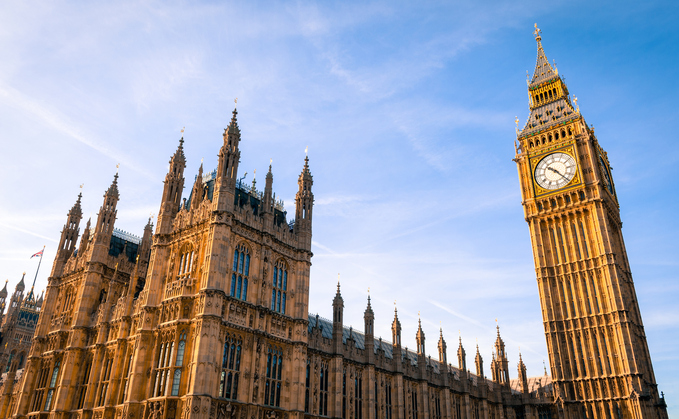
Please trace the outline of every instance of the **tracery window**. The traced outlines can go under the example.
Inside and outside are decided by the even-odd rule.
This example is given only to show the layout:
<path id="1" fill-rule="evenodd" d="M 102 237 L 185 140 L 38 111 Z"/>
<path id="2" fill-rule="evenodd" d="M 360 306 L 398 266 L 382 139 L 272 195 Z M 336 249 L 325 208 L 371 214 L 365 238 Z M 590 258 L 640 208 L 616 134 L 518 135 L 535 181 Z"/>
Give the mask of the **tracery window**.
<path id="1" fill-rule="evenodd" d="M 189 275 L 193 268 L 193 263 L 195 251 L 186 249 L 181 253 L 179 265 L 178 274 L 180 276 Z"/>
<path id="2" fill-rule="evenodd" d="M 239 382 L 240 360 L 241 354 L 242 340 L 239 336 L 228 334 L 226 335 L 223 355 L 222 370 L 220 380 L 219 396 L 228 399 L 237 399 L 238 386 Z"/>
<path id="3" fill-rule="evenodd" d="M 357 371 L 355 376 L 354 383 L 354 419 L 362 419 L 363 394 L 362 389 L 362 373 Z"/>
<path id="4" fill-rule="evenodd" d="M 91 371 L 92 364 L 90 359 L 90 361 L 88 361 L 84 370 L 83 377 L 82 381 L 81 381 L 79 397 L 78 402 L 78 409 L 82 409 L 84 404 L 85 396 L 86 395 L 89 381 L 89 378 Z"/>
<path id="5" fill-rule="evenodd" d="M 170 376 L 170 364 L 174 349 L 174 341 L 167 341 L 160 344 L 160 349 L 156 363 L 156 372 L 153 397 L 163 396 L 166 394 Z"/>
<path id="6" fill-rule="evenodd" d="M 272 406 L 280 406 L 280 397 L 282 374 L 282 365 L 283 357 L 282 350 L 276 347 L 270 346 L 268 350 L 265 390 L 265 399 L 264 397 L 265 404 Z"/>
<path id="7" fill-rule="evenodd" d="M 56 361 L 53 368 L 51 377 L 49 383 L 45 405 L 43 411 L 49 411 L 51 407 L 51 402 L 54 394 L 60 367 L 60 361 Z"/>
<path id="8" fill-rule="evenodd" d="M 438 392 L 434 391 L 432 395 L 432 403 L 431 407 L 432 411 L 432 416 L 431 414 L 432 419 L 441 419 L 441 412 L 440 395 Z"/>
<path id="9" fill-rule="evenodd" d="M 346 375 L 347 375 L 346 368 L 343 369 L 342 390 L 342 418 L 345 419 L 347 418 L 346 413 L 347 396 Z"/>
<path id="10" fill-rule="evenodd" d="M 418 419 L 418 409 L 417 396 L 417 392 L 416 387 L 413 386 L 411 390 L 412 391 L 409 391 L 410 395 L 410 399 L 412 412 L 412 418 L 414 419 Z"/>
<path id="11" fill-rule="evenodd" d="M 392 393 L 391 382 L 387 382 L 385 385 L 385 418 L 388 419 L 392 419 Z"/>
<path id="12" fill-rule="evenodd" d="M 103 406 L 106 396 L 109 385 L 110 376 L 113 364 L 113 357 L 107 357 L 104 363 L 104 367 L 102 371 L 101 378 L 99 386 L 98 396 L 96 406 Z"/>
<path id="13" fill-rule="evenodd" d="M 271 310 L 284 314 L 286 310 L 286 298 L 288 274 L 287 266 L 283 260 L 279 260 L 276 264 L 273 271 L 273 284 L 271 302 Z"/>
<path id="14" fill-rule="evenodd" d="M 322 416 L 328 416 L 328 385 L 329 381 L 328 374 L 328 367 L 327 363 L 321 363 L 320 376 L 320 381 L 319 410 L 318 414 Z"/>
<path id="15" fill-rule="evenodd" d="M 234 252 L 233 263 L 233 269 L 231 285 L 230 296 L 247 301 L 248 282 L 250 261 L 250 250 L 245 245 L 241 244 L 236 249 Z"/>
<path id="16" fill-rule="evenodd" d="M 133 357 L 131 354 L 128 359 L 127 366 L 128 367 L 124 369 L 125 373 L 125 374 L 123 378 L 123 390 L 121 393 L 121 395 L 119 403 L 120 404 L 124 403 L 126 395 L 127 395 L 129 380 L 129 376 L 131 371 L 132 365 Z M 132 352 L 132 348 L 130 348 L 129 351 Z"/>
<path id="17" fill-rule="evenodd" d="M 186 342 L 186 331 L 182 331 L 180 335 L 178 344 L 176 357 L 175 364 L 175 368 L 173 378 L 173 382 L 171 390 L 171 396 L 178 396 L 182 373 L 183 361 L 185 352 Z"/>
<path id="18" fill-rule="evenodd" d="M 310 398 L 310 360 L 307 359 L 306 372 L 305 393 L 305 411 L 306 413 L 310 413 L 309 396 Z"/>

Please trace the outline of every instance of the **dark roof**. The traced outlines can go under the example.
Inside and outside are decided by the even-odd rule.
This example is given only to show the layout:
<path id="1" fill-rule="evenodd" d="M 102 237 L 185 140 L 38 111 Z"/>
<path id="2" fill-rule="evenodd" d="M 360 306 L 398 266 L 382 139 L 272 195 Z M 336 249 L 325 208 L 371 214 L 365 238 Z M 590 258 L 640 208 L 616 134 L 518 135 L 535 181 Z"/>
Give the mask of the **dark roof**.
<path id="1" fill-rule="evenodd" d="M 332 332 L 333 326 L 332 321 L 313 314 L 309 314 L 309 318 L 308 333 L 311 334 L 312 330 L 317 327 L 321 329 L 322 338 L 332 339 Z M 355 347 L 361 350 L 365 350 L 365 335 L 351 328 L 343 327 L 343 335 L 342 340 L 345 345 L 350 336 L 354 341 Z M 378 339 L 374 339 L 374 353 L 377 354 L 380 349 L 386 358 L 393 359 L 393 351 L 394 347 L 392 342 Z M 407 357 L 412 365 L 417 365 L 417 353 L 412 351 L 401 348 L 401 359 Z M 439 373 L 441 362 L 427 358 L 427 364 L 432 366 L 435 372 Z M 452 372 L 459 376 L 456 369 L 451 367 Z"/>
<path id="2" fill-rule="evenodd" d="M 557 125 L 563 124 L 579 116 L 580 115 L 574 108 L 568 99 L 563 97 L 556 100 L 533 109 L 524 127 L 519 135 L 521 137 L 537 133 Z"/>

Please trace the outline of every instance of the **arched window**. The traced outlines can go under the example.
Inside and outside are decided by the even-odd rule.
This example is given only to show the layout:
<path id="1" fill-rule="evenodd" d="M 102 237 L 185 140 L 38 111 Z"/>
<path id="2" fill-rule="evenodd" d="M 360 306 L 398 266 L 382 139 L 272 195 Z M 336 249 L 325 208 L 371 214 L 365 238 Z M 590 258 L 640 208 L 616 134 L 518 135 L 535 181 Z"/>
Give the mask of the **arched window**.
<path id="1" fill-rule="evenodd" d="M 363 419 L 362 416 L 363 397 L 362 388 L 362 374 L 360 371 L 356 371 L 354 382 L 354 419 Z"/>
<path id="2" fill-rule="evenodd" d="M 230 296 L 247 301 L 248 282 L 250 261 L 250 251 L 245 245 L 241 244 L 234 250 L 233 265 L 233 269 L 231 285 Z"/>
<path id="3" fill-rule="evenodd" d="M 157 361 L 155 382 L 154 386 L 153 397 L 163 396 L 166 395 L 168 384 L 170 380 L 170 365 L 175 346 L 174 341 L 166 342 L 160 344 L 160 349 Z"/>
<path id="4" fill-rule="evenodd" d="M 326 362 L 321 363 L 320 380 L 319 410 L 318 414 L 322 416 L 328 416 L 328 400 L 329 386 L 328 388 L 329 381 L 328 366 Z"/>
<path id="5" fill-rule="evenodd" d="M 240 360 L 242 343 L 242 339 L 238 336 L 227 334 L 225 341 L 223 355 L 222 369 L 220 378 L 219 397 L 230 399 L 237 399 L 240 365 Z"/>
<path id="6" fill-rule="evenodd" d="M 174 371 L 172 388 L 171 389 L 171 396 L 179 396 L 179 388 L 181 380 L 183 361 L 184 356 L 185 352 L 186 342 L 186 333 L 185 331 L 181 333 L 179 342 L 177 346 L 177 353 L 176 357 L 175 364 L 176 369 Z"/>
<path id="7" fill-rule="evenodd" d="M 276 264 L 273 271 L 273 282 L 271 302 L 271 310 L 284 314 L 286 310 L 286 298 L 288 275 L 288 271 L 286 263 L 282 260 L 279 260 Z"/>
<path id="8" fill-rule="evenodd" d="M 55 390 L 60 365 L 60 361 L 56 361 L 53 369 L 51 378 L 49 383 L 49 387 L 45 404 L 44 410 L 49 411 L 51 407 L 51 403 Z"/>
<path id="9" fill-rule="evenodd" d="M 267 358 L 266 377 L 264 404 L 272 406 L 280 407 L 280 395 L 282 384 L 282 365 L 283 357 L 282 350 L 276 347 L 270 346 L 268 350 Z"/>
<path id="10" fill-rule="evenodd" d="M 195 252 L 187 248 L 181 252 L 178 273 L 179 276 L 185 276 L 190 274 L 193 268 L 193 264 L 194 256 Z"/>
<path id="11" fill-rule="evenodd" d="M 309 401 L 310 393 L 310 361 L 311 360 L 307 359 L 306 371 L 305 392 L 305 411 L 306 413 L 310 413 L 310 399 Z"/>

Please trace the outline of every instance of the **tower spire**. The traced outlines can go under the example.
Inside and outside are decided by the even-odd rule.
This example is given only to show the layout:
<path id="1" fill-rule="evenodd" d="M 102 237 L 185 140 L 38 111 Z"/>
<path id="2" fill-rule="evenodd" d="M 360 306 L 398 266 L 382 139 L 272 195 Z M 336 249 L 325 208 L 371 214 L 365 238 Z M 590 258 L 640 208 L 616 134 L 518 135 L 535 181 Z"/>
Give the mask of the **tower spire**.
<path id="1" fill-rule="evenodd" d="M 537 56 L 535 70 L 530 84 L 531 86 L 536 85 L 553 78 L 558 75 L 556 70 L 552 66 L 546 56 L 541 41 L 542 40 L 541 31 L 538 27 L 536 22 L 534 33 L 533 31 L 537 44 Z"/>
<path id="2" fill-rule="evenodd" d="M 158 217 L 157 232 L 161 234 L 166 234 L 170 232 L 173 220 L 180 208 L 181 198 L 184 186 L 184 178 L 183 173 L 186 166 L 186 159 L 184 153 L 183 146 L 184 140 L 182 135 L 179 141 L 179 145 L 169 161 L 169 168 L 165 178 L 162 198 Z"/>

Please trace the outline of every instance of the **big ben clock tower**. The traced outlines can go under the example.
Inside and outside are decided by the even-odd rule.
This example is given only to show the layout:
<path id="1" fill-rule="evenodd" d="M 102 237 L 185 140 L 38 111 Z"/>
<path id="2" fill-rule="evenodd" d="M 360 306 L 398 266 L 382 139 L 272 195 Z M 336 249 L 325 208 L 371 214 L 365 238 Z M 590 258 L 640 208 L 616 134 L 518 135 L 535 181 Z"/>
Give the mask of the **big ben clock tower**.
<path id="1" fill-rule="evenodd" d="M 529 225 L 546 338 L 554 386 L 554 395 L 560 418 L 667 418 L 665 400 L 659 397 L 621 230 L 620 212 L 608 157 L 577 107 L 577 100 L 571 100 L 567 87 L 555 68 L 547 60 L 541 42 L 540 30 L 536 26 L 534 34 L 537 42 L 537 61 L 533 77 L 528 82 L 530 116 L 522 130 L 517 129 L 516 161 L 520 180 L 525 218 Z"/>

